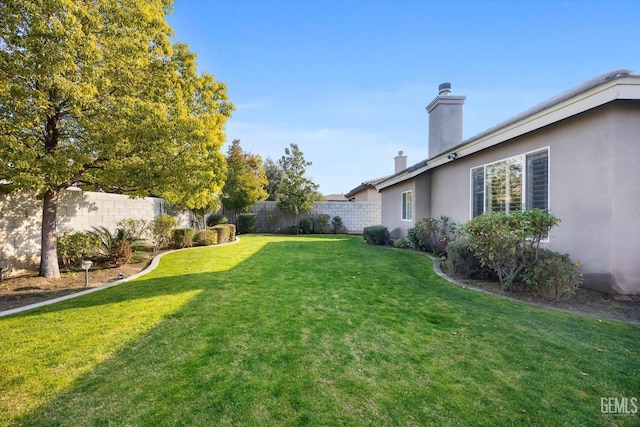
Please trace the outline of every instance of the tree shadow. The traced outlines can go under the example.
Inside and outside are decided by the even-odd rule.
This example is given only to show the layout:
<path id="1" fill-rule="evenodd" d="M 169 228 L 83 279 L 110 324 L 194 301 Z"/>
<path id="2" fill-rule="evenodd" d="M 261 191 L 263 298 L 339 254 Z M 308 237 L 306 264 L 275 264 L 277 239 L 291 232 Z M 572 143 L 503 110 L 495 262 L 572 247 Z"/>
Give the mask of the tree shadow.
<path id="1" fill-rule="evenodd" d="M 13 271 L 38 269 L 40 256 L 42 210 L 42 201 L 34 192 L 20 191 L 15 191 L 8 194 L 0 194 L 0 239 L 3 243 L 0 247 L 0 264 L 5 274 Z M 89 213 L 98 209 L 93 202 L 89 202 L 87 195 L 80 191 L 67 190 L 61 193 L 58 211 L 58 233 L 69 230 L 71 219 L 84 210 Z"/>
<path id="2" fill-rule="evenodd" d="M 24 324 L 30 324 L 34 317 L 51 313 L 61 313 L 53 317 L 63 316 L 65 311 L 74 312 L 84 309 L 94 309 L 107 306 L 118 306 L 124 303 L 192 293 L 187 302 L 171 313 L 166 313 L 160 322 L 121 348 L 105 362 L 91 367 L 89 373 L 74 379 L 70 386 L 62 390 L 45 404 L 19 416 L 14 421 L 21 425 L 46 421 L 54 423 L 47 415 L 62 408 L 77 409 L 76 405 L 90 405 L 92 395 L 100 396 L 104 381 L 111 382 L 109 371 L 130 368 L 124 367 L 132 357 L 138 357 L 140 346 L 168 345 L 174 347 L 177 343 L 155 342 L 166 328 L 217 328 L 205 322 L 207 318 L 201 314 L 214 309 L 221 304 L 237 304 L 243 320 L 249 323 L 256 313 L 250 307 L 243 305 L 242 296 L 245 292 L 259 293 L 264 304 L 276 303 L 280 297 L 274 289 L 259 282 L 262 276 L 278 272 L 280 281 L 303 282 L 305 278 L 305 271 L 286 271 L 291 267 L 300 266 L 300 261 L 312 251 L 306 250 L 311 246 L 323 241 L 335 246 L 334 253 L 347 252 L 354 239 L 315 236 L 297 239 L 289 237 L 287 242 L 269 242 L 255 252 L 250 253 L 230 268 L 218 268 L 214 271 L 176 275 L 167 274 L 168 267 L 166 263 L 160 266 L 159 277 L 143 277 L 105 290 L 30 311 L 17 314 L 4 319 L 17 319 Z M 157 378 L 149 380 L 159 388 L 148 392 L 164 395 L 163 385 L 171 389 L 173 381 L 184 381 L 174 376 L 179 372 L 183 375 L 183 366 L 170 366 L 156 372 Z M 187 358 L 192 351 L 195 355 L 202 350 L 191 346 L 198 346 L 187 338 L 176 350 Z M 142 380 L 134 375 L 119 379 L 118 383 L 108 387 L 123 387 L 123 394 L 127 387 L 134 387 Z M 200 256 L 208 251 L 199 248 L 189 252 Z M 154 360 L 149 363 L 165 364 L 166 360 Z M 252 274 L 257 269 L 263 269 L 260 275 Z M 136 304 L 130 305 L 134 316 Z M 74 327 L 65 321 L 65 328 Z M 216 256 L 215 251 L 210 251 L 211 256 Z M 189 265 L 188 258 L 182 265 Z M 226 302 L 225 299 L 233 299 L 232 303 Z M 162 261 L 173 262 L 165 257 Z M 216 329 L 221 334 L 227 332 Z"/>

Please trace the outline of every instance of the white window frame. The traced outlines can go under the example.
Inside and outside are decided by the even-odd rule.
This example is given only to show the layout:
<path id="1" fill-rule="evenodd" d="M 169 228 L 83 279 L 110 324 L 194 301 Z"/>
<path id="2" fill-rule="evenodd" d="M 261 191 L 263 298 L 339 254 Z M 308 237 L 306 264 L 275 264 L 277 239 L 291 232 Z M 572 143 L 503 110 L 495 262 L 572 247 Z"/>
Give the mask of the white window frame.
<path id="1" fill-rule="evenodd" d="M 470 219 L 474 219 L 474 171 L 482 168 L 483 172 L 483 213 L 487 211 L 487 206 L 489 202 L 487 200 L 487 168 L 500 163 L 506 163 L 515 161 L 519 161 L 522 176 L 521 181 L 521 199 L 522 209 L 527 209 L 526 205 L 528 197 L 527 193 L 528 181 L 527 160 L 528 156 L 532 156 L 547 151 L 547 207 L 550 211 L 551 200 L 550 187 L 551 178 L 550 177 L 551 151 L 549 146 L 534 150 L 517 155 L 501 159 L 488 163 L 470 168 L 469 177 L 470 175 L 470 200 L 469 213 Z"/>
<path id="2" fill-rule="evenodd" d="M 413 195 L 413 190 L 408 190 L 401 193 L 401 221 L 413 221 L 414 200 Z"/>

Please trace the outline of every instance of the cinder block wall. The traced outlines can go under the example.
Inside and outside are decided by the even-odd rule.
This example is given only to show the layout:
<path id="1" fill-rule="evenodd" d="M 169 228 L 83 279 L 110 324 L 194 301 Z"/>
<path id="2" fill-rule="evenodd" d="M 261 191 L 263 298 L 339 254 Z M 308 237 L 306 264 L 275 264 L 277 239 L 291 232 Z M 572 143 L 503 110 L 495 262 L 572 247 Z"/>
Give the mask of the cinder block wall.
<path id="1" fill-rule="evenodd" d="M 149 221 L 166 212 L 166 203 L 163 199 L 150 197 L 133 199 L 123 195 L 75 190 L 67 190 L 61 195 L 57 218 L 57 233 L 91 230 L 95 226 L 104 226 L 113 231 L 119 221 L 127 219 L 140 219 Z M 38 268 L 40 254 L 42 207 L 42 201 L 36 198 L 33 193 L 19 192 L 8 195 L 0 195 L 0 265 L 9 267 L 14 271 Z M 180 222 L 184 223 L 184 217 Z"/>
<path id="2" fill-rule="evenodd" d="M 321 232 L 318 228 L 317 219 L 318 215 L 327 213 L 330 217 L 329 223 L 325 232 L 329 232 L 331 228 L 331 219 L 337 216 L 341 218 L 346 232 L 352 234 L 361 234 L 364 228 L 368 226 L 381 224 L 381 202 L 314 202 L 313 209 L 309 212 L 300 214 L 300 219 L 307 217 L 313 218 L 316 232 Z M 285 230 L 291 225 L 296 223 L 295 215 L 283 212 L 277 207 L 277 203 L 272 201 L 263 201 L 255 204 L 250 211 L 258 215 L 257 231 L 262 232 L 272 232 L 277 233 Z"/>

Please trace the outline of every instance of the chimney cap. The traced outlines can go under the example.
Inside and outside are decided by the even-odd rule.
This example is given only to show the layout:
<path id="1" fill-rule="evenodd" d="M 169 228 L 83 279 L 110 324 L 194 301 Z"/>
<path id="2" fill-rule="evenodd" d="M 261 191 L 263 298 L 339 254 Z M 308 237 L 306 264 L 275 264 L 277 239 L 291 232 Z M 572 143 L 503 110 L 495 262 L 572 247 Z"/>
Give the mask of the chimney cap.
<path id="1" fill-rule="evenodd" d="M 438 88 L 439 92 L 439 96 L 447 96 L 451 94 L 451 83 L 447 82 L 440 84 Z"/>
<path id="2" fill-rule="evenodd" d="M 403 151 L 401 150 L 399 151 L 398 152 L 398 156 L 402 156 L 403 155 Z"/>

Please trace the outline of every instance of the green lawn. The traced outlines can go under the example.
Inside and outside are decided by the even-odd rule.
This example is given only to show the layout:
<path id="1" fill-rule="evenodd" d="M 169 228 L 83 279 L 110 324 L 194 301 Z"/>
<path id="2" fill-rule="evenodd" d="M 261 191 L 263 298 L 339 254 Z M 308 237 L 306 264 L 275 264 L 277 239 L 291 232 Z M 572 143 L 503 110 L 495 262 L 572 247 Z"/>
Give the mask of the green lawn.
<path id="1" fill-rule="evenodd" d="M 62 303 L 0 319 L 0 425 L 76 426 L 351 425 L 508 425 L 555 426 L 640 425 L 639 415 L 603 415 L 600 398 L 640 398 L 640 326 L 568 315 L 497 299 L 453 285 L 435 275 L 430 259 L 413 252 L 367 246 L 360 238 L 340 236 L 291 237 L 247 235 L 237 244 L 180 251 L 164 257 L 159 268 L 138 280 Z"/>

